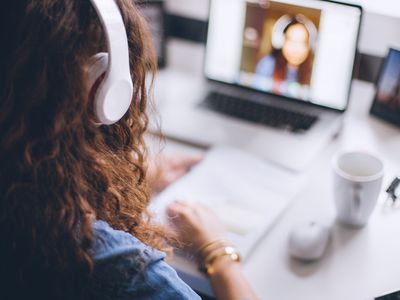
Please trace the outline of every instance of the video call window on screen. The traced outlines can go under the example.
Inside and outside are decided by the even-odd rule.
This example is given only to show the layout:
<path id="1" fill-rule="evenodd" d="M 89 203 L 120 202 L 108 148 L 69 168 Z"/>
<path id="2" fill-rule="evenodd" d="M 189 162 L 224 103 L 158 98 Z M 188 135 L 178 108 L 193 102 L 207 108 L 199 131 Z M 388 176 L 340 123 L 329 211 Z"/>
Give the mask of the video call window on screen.
<path id="1" fill-rule="evenodd" d="M 321 10 L 276 2 L 246 2 L 246 8 L 243 41 L 239 82 L 245 85 L 250 85 L 257 89 L 265 91 L 272 91 L 276 93 L 306 100 L 310 97 L 310 85 L 315 53 L 317 49 L 318 30 L 321 14 Z"/>
<path id="2" fill-rule="evenodd" d="M 359 7 L 327 1 L 313 0 L 212 0 L 211 4 L 206 56 L 205 74 L 210 79 L 242 86 L 256 90 L 285 96 L 294 100 L 303 101 L 343 111 L 347 105 L 355 58 L 362 12 Z"/>

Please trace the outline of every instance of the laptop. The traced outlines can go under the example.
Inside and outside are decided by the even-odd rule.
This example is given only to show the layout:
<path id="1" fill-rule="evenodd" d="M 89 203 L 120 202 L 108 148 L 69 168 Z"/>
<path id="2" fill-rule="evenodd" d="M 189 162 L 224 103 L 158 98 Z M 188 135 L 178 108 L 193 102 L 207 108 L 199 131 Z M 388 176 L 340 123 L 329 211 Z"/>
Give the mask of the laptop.
<path id="1" fill-rule="evenodd" d="M 322 148 L 340 131 L 343 114 L 347 109 L 356 58 L 357 46 L 362 14 L 362 7 L 330 1 L 308 0 L 211 0 L 204 68 L 205 80 L 198 80 L 198 85 L 187 75 L 161 73 L 156 84 L 155 94 L 159 101 L 163 132 L 166 136 L 201 146 L 228 145 L 251 152 L 291 170 L 300 171 L 306 168 Z"/>

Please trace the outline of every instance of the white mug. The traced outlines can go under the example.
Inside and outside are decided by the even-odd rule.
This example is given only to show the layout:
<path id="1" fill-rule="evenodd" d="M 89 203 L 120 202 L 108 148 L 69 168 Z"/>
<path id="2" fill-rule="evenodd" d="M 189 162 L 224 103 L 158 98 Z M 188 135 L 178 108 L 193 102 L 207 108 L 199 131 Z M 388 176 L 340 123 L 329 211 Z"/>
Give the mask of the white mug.
<path id="1" fill-rule="evenodd" d="M 365 226 L 377 202 L 378 197 L 380 193 L 382 184 L 384 169 L 382 161 L 378 158 L 370 154 L 361 152 L 346 152 L 338 155 L 333 159 L 334 181 L 334 195 L 337 212 L 337 220 L 342 223 L 349 225 L 360 227 Z"/>

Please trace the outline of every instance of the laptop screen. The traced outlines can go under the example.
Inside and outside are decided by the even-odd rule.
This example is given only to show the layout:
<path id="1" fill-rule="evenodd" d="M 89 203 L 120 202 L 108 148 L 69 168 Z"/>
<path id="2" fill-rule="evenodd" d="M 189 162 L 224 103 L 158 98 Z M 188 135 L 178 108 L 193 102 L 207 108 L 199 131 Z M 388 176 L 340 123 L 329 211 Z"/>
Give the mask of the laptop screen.
<path id="1" fill-rule="evenodd" d="M 250 88 L 258 91 L 271 93 L 343 111 L 347 105 L 361 19 L 361 8 L 332 2 L 315 0 L 281 0 L 277 1 L 261 0 L 213 0 L 211 4 L 205 67 L 205 74 L 209 79 Z"/>

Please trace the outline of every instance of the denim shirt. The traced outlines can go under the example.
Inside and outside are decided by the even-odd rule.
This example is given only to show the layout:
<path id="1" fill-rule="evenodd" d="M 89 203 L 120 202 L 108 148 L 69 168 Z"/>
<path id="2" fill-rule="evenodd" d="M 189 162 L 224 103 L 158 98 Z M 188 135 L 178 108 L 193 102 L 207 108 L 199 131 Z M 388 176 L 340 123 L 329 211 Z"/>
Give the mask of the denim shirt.
<path id="1" fill-rule="evenodd" d="M 94 243 L 91 250 L 92 257 L 94 261 L 94 273 L 89 293 L 96 299 L 130 300 L 134 299 L 147 300 L 171 299 L 176 300 L 201 299 L 196 293 L 178 277 L 177 273 L 164 260 L 165 254 L 145 245 L 129 233 L 112 229 L 105 221 L 97 221 L 93 223 L 94 237 Z"/>

